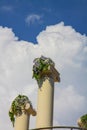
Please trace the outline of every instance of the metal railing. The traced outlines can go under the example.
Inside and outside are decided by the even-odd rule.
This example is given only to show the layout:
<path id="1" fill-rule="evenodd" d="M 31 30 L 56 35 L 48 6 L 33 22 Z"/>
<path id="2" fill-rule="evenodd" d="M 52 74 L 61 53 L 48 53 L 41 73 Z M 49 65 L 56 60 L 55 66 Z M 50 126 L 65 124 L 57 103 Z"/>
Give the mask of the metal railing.
<path id="1" fill-rule="evenodd" d="M 39 128 L 29 129 L 30 130 L 52 130 L 56 129 L 57 130 L 59 129 L 64 130 L 66 129 L 71 130 L 87 130 L 86 128 L 83 128 L 71 126 L 54 126 L 50 127 L 43 127 Z"/>

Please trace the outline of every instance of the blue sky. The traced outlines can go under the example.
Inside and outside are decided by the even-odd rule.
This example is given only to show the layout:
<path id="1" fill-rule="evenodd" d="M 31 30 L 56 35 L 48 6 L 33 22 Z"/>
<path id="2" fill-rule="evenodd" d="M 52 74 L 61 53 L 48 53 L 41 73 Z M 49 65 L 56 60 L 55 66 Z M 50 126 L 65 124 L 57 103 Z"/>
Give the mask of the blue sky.
<path id="1" fill-rule="evenodd" d="M 87 34 L 87 0 L 13 0 L 15 1 L 9 0 L 0 0 L 0 26 L 12 28 L 16 36 L 20 38 L 18 39 L 29 41 L 36 43 L 36 37 L 39 33 L 39 32 L 43 30 L 49 25 L 53 25 L 62 21 L 66 24 L 64 25 L 71 25 L 76 31 L 81 33 L 82 34 Z M 27 18 L 27 22 L 26 20 Z"/>

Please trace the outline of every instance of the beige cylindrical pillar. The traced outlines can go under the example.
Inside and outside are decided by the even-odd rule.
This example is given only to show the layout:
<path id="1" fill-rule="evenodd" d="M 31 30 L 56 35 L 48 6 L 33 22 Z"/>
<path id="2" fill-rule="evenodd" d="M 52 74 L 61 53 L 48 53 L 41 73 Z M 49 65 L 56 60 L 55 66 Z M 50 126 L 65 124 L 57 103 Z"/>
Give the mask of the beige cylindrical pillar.
<path id="1" fill-rule="evenodd" d="M 38 90 L 38 100 L 37 113 L 36 126 L 37 128 L 41 127 L 52 126 L 53 122 L 53 106 L 54 92 L 54 80 L 52 78 L 48 77 L 43 77 L 42 80 L 44 79 L 44 81 L 42 85 Z"/>
<path id="2" fill-rule="evenodd" d="M 42 79 L 41 77 L 38 89 L 38 102 L 37 111 L 36 124 L 36 128 L 46 127 L 53 126 L 53 110 L 54 94 L 54 82 L 58 82 L 59 80 L 59 74 L 54 67 L 50 67 L 49 71 L 47 73 L 43 73 L 42 75 Z"/>
<path id="3" fill-rule="evenodd" d="M 22 114 L 21 115 L 17 115 L 15 119 L 14 130 L 28 130 L 29 128 L 29 123 L 30 115 L 35 116 L 36 115 L 36 111 L 33 109 L 29 103 L 27 103 L 25 108 L 26 109 L 22 110 Z"/>

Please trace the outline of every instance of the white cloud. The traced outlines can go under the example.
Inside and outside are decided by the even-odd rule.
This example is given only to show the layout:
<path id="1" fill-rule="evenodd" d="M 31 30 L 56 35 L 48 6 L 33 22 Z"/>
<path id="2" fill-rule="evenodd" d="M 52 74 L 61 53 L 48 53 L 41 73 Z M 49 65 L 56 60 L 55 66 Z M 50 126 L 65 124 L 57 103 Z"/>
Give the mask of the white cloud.
<path id="1" fill-rule="evenodd" d="M 37 14 L 30 14 L 32 15 L 28 15 L 25 20 L 25 22 L 29 25 L 37 23 L 40 23 L 38 24 L 42 23 L 42 16 L 41 16 Z"/>
<path id="2" fill-rule="evenodd" d="M 2 11 L 9 12 L 13 11 L 13 6 L 7 5 L 3 5 L 1 8 Z"/>
<path id="3" fill-rule="evenodd" d="M 85 100 L 87 97 L 86 90 L 87 92 L 87 78 L 86 80 L 87 74 L 87 66 L 85 65 L 87 62 L 87 57 L 86 59 L 87 51 L 87 38 L 86 36 L 76 32 L 71 26 L 64 26 L 63 22 L 58 24 L 46 27 L 46 30 L 45 30 L 41 32 L 40 33 L 37 38 L 37 43 L 39 44 L 34 44 L 29 42 L 23 41 L 18 41 L 18 39 L 13 32 L 12 29 L 0 27 L 0 100 L 1 104 L 0 113 L 1 120 L 0 129 L 7 129 L 11 130 L 12 128 L 8 115 L 8 111 L 10 107 L 11 102 L 19 93 L 21 94 L 25 94 L 29 97 L 32 102 L 34 107 L 36 108 L 37 102 L 36 103 L 37 97 L 37 85 L 36 81 L 32 78 L 32 70 L 33 62 L 34 58 L 39 57 L 42 55 L 52 58 L 52 60 L 56 63 L 56 67 L 59 71 L 61 76 L 61 83 L 55 85 L 55 90 L 56 88 L 55 95 L 55 110 L 54 123 L 59 124 L 65 124 L 69 125 L 70 124 L 74 125 L 75 123 L 76 118 L 77 118 L 82 114 L 86 112 L 87 104 Z M 31 125 L 31 129 L 35 124 L 35 117 L 32 117 Z M 65 115 L 62 119 L 61 115 Z M 3 122 L 7 122 L 7 124 L 5 123 Z M 59 86 L 60 88 L 57 87 Z"/>
<path id="4" fill-rule="evenodd" d="M 71 26 L 64 26 L 64 24 L 62 21 L 61 23 L 53 26 L 49 26 L 37 36 L 37 40 L 41 48 L 45 48 L 43 53 L 46 54 L 46 52 L 48 56 L 52 55 L 52 57 L 56 59 L 56 55 L 57 56 L 58 66 L 60 66 L 61 64 L 62 67 L 68 64 L 77 66 L 78 65 L 79 67 L 81 62 L 80 63 L 75 61 L 77 59 L 79 61 L 81 61 L 81 60 L 84 56 L 83 52 L 86 47 L 87 43 L 87 37 L 85 35 L 81 35 L 81 34 L 76 32 Z M 86 58 L 86 55 L 85 56 Z"/>
<path id="5" fill-rule="evenodd" d="M 85 109 L 86 105 L 87 105 L 85 96 L 80 95 L 73 86 L 67 86 L 66 88 L 60 87 L 62 88 L 57 88 L 57 92 L 55 92 L 55 104 L 54 113 L 56 114 L 54 114 L 57 121 L 60 121 L 58 122 L 62 125 L 69 125 L 70 123 L 70 126 L 74 124 L 75 126 L 77 122 L 76 122 L 79 116 L 79 113 L 81 113 L 81 114 L 87 111 Z"/>

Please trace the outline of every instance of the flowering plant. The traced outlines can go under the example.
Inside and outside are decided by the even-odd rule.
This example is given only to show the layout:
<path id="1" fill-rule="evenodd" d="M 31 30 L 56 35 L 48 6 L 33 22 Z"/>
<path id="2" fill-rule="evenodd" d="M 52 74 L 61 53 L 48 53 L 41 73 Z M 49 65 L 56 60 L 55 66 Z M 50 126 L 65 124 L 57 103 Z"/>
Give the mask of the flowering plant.
<path id="1" fill-rule="evenodd" d="M 30 103 L 31 106 L 31 102 L 29 100 L 27 96 L 23 95 L 18 95 L 14 100 L 12 103 L 11 108 L 9 112 L 9 116 L 11 121 L 14 127 L 15 118 L 15 114 L 16 116 L 19 115 L 19 117 L 22 113 L 23 108 L 24 109 L 26 104 L 29 103 Z"/>
<path id="2" fill-rule="evenodd" d="M 37 58 L 34 60 L 33 71 L 33 78 L 35 78 L 39 84 L 41 76 L 41 74 L 44 72 L 48 71 L 50 66 L 54 66 L 55 65 L 53 61 L 49 58 L 47 58 L 43 56 L 39 57 L 41 58 Z"/>

